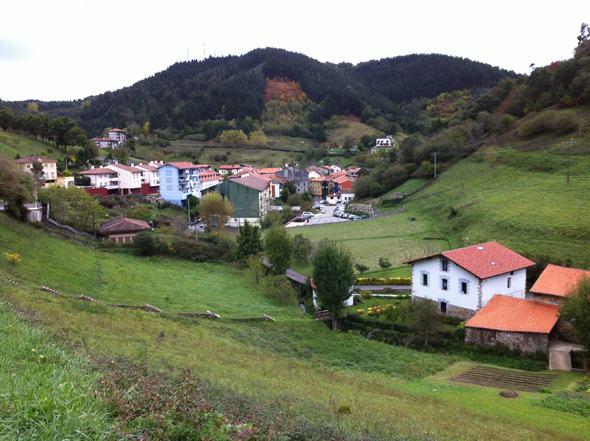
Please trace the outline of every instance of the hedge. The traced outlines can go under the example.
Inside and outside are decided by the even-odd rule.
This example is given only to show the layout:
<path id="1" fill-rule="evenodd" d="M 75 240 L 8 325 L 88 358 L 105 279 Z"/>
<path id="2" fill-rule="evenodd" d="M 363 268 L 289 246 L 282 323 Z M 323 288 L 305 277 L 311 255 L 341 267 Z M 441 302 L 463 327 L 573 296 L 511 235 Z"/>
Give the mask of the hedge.
<path id="1" fill-rule="evenodd" d="M 411 277 L 357 277 L 356 280 L 356 284 L 367 285 L 411 285 Z"/>

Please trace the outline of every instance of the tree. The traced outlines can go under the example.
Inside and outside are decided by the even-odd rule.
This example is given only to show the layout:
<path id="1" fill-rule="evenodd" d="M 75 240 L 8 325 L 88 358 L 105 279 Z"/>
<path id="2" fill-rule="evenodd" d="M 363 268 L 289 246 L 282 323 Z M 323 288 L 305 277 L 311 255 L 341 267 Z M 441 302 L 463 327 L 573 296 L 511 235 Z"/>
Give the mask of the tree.
<path id="1" fill-rule="evenodd" d="M 267 232 L 264 239 L 264 252 L 271 266 L 270 271 L 276 275 L 284 275 L 289 266 L 292 252 L 292 242 L 285 228 L 279 225 L 273 225 Z"/>
<path id="2" fill-rule="evenodd" d="M 314 256 L 313 263 L 313 278 L 318 301 L 321 307 L 329 311 L 333 317 L 332 326 L 333 330 L 337 328 L 337 320 L 343 309 L 343 303 L 350 295 L 350 289 L 354 280 L 354 271 L 350 252 L 333 242 L 329 241 L 324 241 L 320 245 Z"/>
<path id="3" fill-rule="evenodd" d="M 360 274 L 362 274 L 369 270 L 369 267 L 363 264 L 357 263 L 356 264 L 355 262 L 354 267 Z"/>
<path id="4" fill-rule="evenodd" d="M 585 41 L 589 40 L 590 38 L 590 26 L 586 23 L 582 23 L 580 29 L 580 33 L 577 38 L 578 44 L 579 45 L 580 45 Z"/>
<path id="5" fill-rule="evenodd" d="M 443 326 L 442 317 L 438 310 L 437 304 L 433 302 L 425 300 L 420 300 L 411 302 L 408 309 L 407 320 L 408 324 L 413 330 L 408 339 L 407 344 L 417 343 L 427 348 L 439 339 Z"/>
<path id="6" fill-rule="evenodd" d="M 244 225 L 239 228 L 239 233 L 237 239 L 238 248 L 237 249 L 237 259 L 244 265 L 251 255 L 256 255 L 262 251 L 262 247 L 260 235 L 260 227 L 252 225 L 246 221 Z"/>
<path id="7" fill-rule="evenodd" d="M 584 355 L 584 367 L 588 368 L 588 351 L 590 351 L 590 278 L 585 278 L 579 283 L 571 294 L 565 298 L 564 304 L 561 311 L 561 317 L 566 320 L 572 323 L 575 335 L 579 343 L 585 347 L 587 352 Z"/>
<path id="8" fill-rule="evenodd" d="M 248 142 L 253 145 L 267 145 L 268 141 L 268 139 L 265 134 L 262 130 L 255 130 L 250 133 Z"/>
<path id="9" fill-rule="evenodd" d="M 385 257 L 380 257 L 378 261 L 379 266 L 384 270 L 390 268 L 392 265 L 389 259 Z"/>
<path id="10" fill-rule="evenodd" d="M 37 113 L 39 110 L 39 106 L 37 102 L 28 102 L 26 108 L 28 113 Z"/>
<path id="11" fill-rule="evenodd" d="M 34 186 L 34 195 L 36 196 L 38 189 L 44 185 L 45 179 L 42 161 L 38 160 L 39 161 L 34 161 L 32 165 L 31 170 L 33 176 Z"/>
<path id="12" fill-rule="evenodd" d="M 241 130 L 229 129 L 231 130 L 224 130 L 219 136 L 219 140 L 221 143 L 233 145 L 240 144 L 244 144 L 248 143 L 248 138 L 245 133 Z"/>
<path id="13" fill-rule="evenodd" d="M 199 213 L 209 231 L 222 229 L 229 218 L 234 212 L 234 207 L 228 199 L 224 198 L 217 192 L 209 192 L 203 196 L 199 204 Z"/>
<path id="14" fill-rule="evenodd" d="M 4 200 L 7 204 L 9 212 L 20 218 L 24 217 L 23 204 L 26 202 L 32 200 L 33 192 L 33 180 L 31 175 L 23 171 L 12 161 L 4 159 L 0 159 L 0 200 Z"/>
<path id="15" fill-rule="evenodd" d="M 302 264 L 306 264 L 308 263 L 312 248 L 310 239 L 306 237 L 301 234 L 298 234 L 293 237 L 292 244 L 292 252 L 294 260 L 298 263 Z"/>
<path id="16" fill-rule="evenodd" d="M 95 233 L 99 224 L 106 214 L 106 210 L 99 204 L 97 200 L 82 189 L 78 187 L 51 187 L 42 189 L 39 191 L 39 200 L 49 205 L 49 214 L 52 218 L 61 223 L 66 224 L 78 229 Z"/>

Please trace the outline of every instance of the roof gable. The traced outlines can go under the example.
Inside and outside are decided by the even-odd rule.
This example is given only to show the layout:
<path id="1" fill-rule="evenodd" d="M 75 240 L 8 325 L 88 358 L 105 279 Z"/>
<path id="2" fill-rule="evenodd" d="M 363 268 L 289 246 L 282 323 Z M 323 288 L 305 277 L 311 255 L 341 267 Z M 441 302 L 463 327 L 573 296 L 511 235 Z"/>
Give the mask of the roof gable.
<path id="1" fill-rule="evenodd" d="M 101 234 L 111 234 L 132 232 L 136 232 L 151 229 L 150 225 L 146 222 L 142 220 L 130 218 L 123 217 L 104 222 L 101 224 L 99 230 Z"/>

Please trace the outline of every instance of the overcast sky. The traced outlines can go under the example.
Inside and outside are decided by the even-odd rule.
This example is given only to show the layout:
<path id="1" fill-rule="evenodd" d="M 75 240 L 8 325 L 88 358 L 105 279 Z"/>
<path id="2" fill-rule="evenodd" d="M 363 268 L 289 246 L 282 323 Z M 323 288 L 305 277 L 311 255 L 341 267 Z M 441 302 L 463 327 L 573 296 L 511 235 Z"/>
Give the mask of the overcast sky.
<path id="1" fill-rule="evenodd" d="M 367 0 L 357 1 L 299 0 L 290 2 L 278 0 L 212 0 L 205 2 L 194 0 L 2 0 L 0 35 L 0 99 L 9 100 L 31 99 L 75 99 L 124 87 L 164 69 L 174 62 L 212 55 L 241 54 L 258 47 L 278 47 L 303 53 L 321 61 L 352 63 L 413 53 L 440 53 L 466 57 L 521 72 L 528 72 L 530 64 L 544 65 L 552 61 L 571 57 L 581 22 L 590 20 L 589 0 L 535 1 L 501 0 L 487 1 L 431 0 L 389 1 Z"/>

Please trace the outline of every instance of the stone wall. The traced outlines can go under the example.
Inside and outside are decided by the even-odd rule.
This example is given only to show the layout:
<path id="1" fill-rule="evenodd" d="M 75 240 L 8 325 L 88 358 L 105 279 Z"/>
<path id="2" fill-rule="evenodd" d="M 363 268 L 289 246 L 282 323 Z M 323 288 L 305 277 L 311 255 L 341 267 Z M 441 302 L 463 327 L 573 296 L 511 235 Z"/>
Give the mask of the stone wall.
<path id="1" fill-rule="evenodd" d="M 447 311 L 444 315 L 447 315 L 460 318 L 466 320 L 472 317 L 477 312 L 472 310 L 453 305 L 447 303 L 446 307 Z M 440 311 L 440 302 L 435 300 L 422 298 L 416 296 L 412 296 L 412 301 L 422 301 L 431 302 L 437 305 L 438 310 Z"/>
<path id="2" fill-rule="evenodd" d="M 502 346 L 517 351 L 528 354 L 540 353 L 547 353 L 549 334 L 509 332 L 482 329 L 476 328 L 466 328 L 465 339 L 466 343 L 482 345 L 483 346 Z"/>

